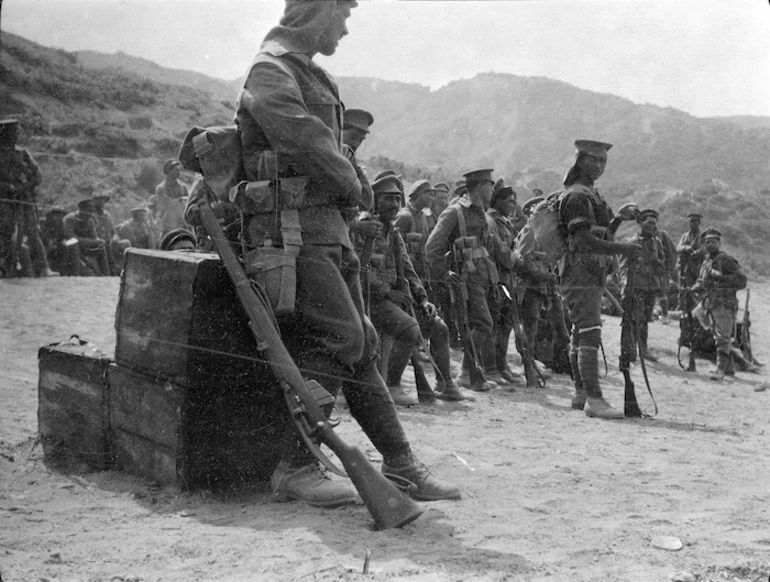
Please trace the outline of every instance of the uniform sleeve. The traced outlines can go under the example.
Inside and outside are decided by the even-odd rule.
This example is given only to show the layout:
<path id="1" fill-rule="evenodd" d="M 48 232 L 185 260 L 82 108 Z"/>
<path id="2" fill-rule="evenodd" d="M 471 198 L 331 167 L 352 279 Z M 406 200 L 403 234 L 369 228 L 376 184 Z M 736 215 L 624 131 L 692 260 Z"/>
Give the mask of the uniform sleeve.
<path id="1" fill-rule="evenodd" d="M 309 176 L 329 192 L 334 192 L 337 197 L 336 203 L 340 206 L 358 206 L 361 198 L 361 184 L 350 161 L 343 155 L 333 132 L 320 118 L 310 113 L 297 82 L 290 73 L 274 63 L 262 62 L 252 67 L 241 95 L 241 107 L 245 108 L 260 126 L 275 152 L 288 156 L 299 174 Z"/>
<path id="2" fill-rule="evenodd" d="M 596 224 L 596 218 L 591 200 L 587 194 L 579 191 L 569 191 L 560 204 L 560 214 L 562 223 L 566 226 L 570 235 L 581 229 L 587 229 Z"/>
<path id="3" fill-rule="evenodd" d="M 747 284 L 747 278 L 742 268 L 736 259 L 723 253 L 712 267 L 721 272 L 722 276 L 713 276 L 716 287 L 722 288 L 739 290 L 745 288 Z"/>
<path id="4" fill-rule="evenodd" d="M 427 258 L 431 281 L 442 281 L 445 277 L 449 269 L 444 254 L 451 249 L 452 240 L 451 236 L 454 231 L 457 224 L 457 217 L 456 213 L 461 210 L 451 205 L 443 211 L 439 217 L 436 225 L 430 234 L 427 240 L 426 247 Z"/>

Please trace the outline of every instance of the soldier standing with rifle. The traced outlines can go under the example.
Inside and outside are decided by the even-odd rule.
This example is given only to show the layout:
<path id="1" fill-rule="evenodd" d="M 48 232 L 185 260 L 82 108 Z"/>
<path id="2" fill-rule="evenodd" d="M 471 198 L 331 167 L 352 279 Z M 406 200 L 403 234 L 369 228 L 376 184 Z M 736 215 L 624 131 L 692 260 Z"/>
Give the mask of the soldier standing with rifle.
<path id="1" fill-rule="evenodd" d="M 402 188 L 398 176 L 387 175 L 372 184 L 378 218 L 383 225 L 382 236 L 375 238 L 369 265 L 362 265 L 362 269 L 368 269 L 370 301 L 370 317 L 377 331 L 394 339 L 393 347 L 389 356 L 386 383 L 395 403 L 404 405 L 415 404 L 414 400 L 403 391 L 400 380 L 406 366 L 412 357 L 415 349 L 421 346 L 424 332 L 430 342 L 430 352 L 434 361 L 437 381 L 436 396 L 441 399 L 457 401 L 465 398 L 451 377 L 448 330 L 446 325 L 437 314 L 435 306 L 428 301 L 427 294 L 413 266 L 400 232 L 392 222 L 399 210 Z M 364 256 L 364 237 L 357 236 L 356 249 L 360 257 Z M 419 309 L 419 315 L 414 314 L 414 304 Z"/>
<path id="2" fill-rule="evenodd" d="M 639 348 L 645 360 L 656 362 L 658 358 L 649 351 L 648 344 L 648 325 L 652 315 L 656 300 L 660 293 L 662 277 L 667 276 L 665 271 L 666 259 L 662 243 L 656 234 L 659 213 L 653 209 L 641 210 L 636 222 L 640 224 L 640 231 L 627 241 L 641 246 L 643 250 L 632 264 L 626 257 L 621 259 L 621 271 L 627 287 L 630 267 L 635 269 L 633 292 L 635 293 L 635 313 L 629 315 L 634 318 L 638 338 Z"/>
<path id="3" fill-rule="evenodd" d="M 722 380 L 725 375 L 735 375 L 732 353 L 732 344 L 734 336 L 738 308 L 737 291 L 745 288 L 747 283 L 746 275 L 737 260 L 720 249 L 721 243 L 721 232 L 713 227 L 703 231 L 703 247 L 705 255 L 698 278 L 692 288 L 693 293 L 704 296 L 693 312 L 703 328 L 712 331 L 715 339 L 717 364 L 710 376 L 712 380 Z"/>
<path id="4" fill-rule="evenodd" d="M 576 394 L 572 401 L 572 408 L 584 410 L 586 416 L 610 419 L 624 418 L 623 412 L 610 406 L 603 397 L 599 379 L 598 351 L 601 343 L 601 305 L 605 279 L 617 253 L 633 258 L 642 251 L 638 244 L 614 242 L 612 237 L 622 221 L 636 219 L 635 206 L 627 205 L 620 209 L 620 216 L 616 219 L 610 207 L 594 187 L 594 183 L 603 173 L 611 144 L 580 139 L 574 143 L 576 148 L 575 161 L 564 179 L 565 192 L 561 195 L 560 220 L 567 234 L 567 250 L 560 262 L 561 293 L 573 324 L 570 358 Z"/>
<path id="5" fill-rule="evenodd" d="M 410 494 L 417 499 L 459 499 L 460 489 L 434 477 L 414 455 L 385 384 L 377 369 L 377 335 L 364 312 L 359 273 L 360 263 L 354 253 L 342 210 L 359 205 L 362 186 L 342 147 L 342 106 L 335 81 L 311 59 L 317 54 L 332 55 L 347 32 L 346 22 L 356 1 L 333 1 L 287 0 L 280 24 L 268 32 L 250 68 L 238 101 L 236 118 L 240 131 L 245 178 L 256 185 L 251 216 L 244 213 L 243 242 L 247 271 L 259 266 L 260 257 L 279 256 L 286 265 L 293 255 L 296 259 L 296 280 L 294 309 L 277 318 L 289 351 L 307 380 L 317 380 L 334 396 L 342 386 L 351 413 L 383 457 L 382 473 L 411 483 Z M 277 500 L 299 499 L 313 505 L 330 506 L 355 502 L 356 494 L 322 472 L 317 461 L 293 432 L 270 482 Z"/>
<path id="6" fill-rule="evenodd" d="M 455 312 L 459 326 L 463 331 L 464 354 L 462 371 L 458 381 L 458 385 L 478 391 L 485 391 L 508 383 L 496 369 L 493 329 L 493 322 L 488 303 L 489 289 L 497 286 L 499 281 L 497 269 L 489 253 L 494 247 L 486 215 L 493 191 L 492 169 L 481 169 L 464 174 L 467 193 L 445 209 L 427 240 L 427 256 L 432 281 L 446 281 L 455 296 Z"/>

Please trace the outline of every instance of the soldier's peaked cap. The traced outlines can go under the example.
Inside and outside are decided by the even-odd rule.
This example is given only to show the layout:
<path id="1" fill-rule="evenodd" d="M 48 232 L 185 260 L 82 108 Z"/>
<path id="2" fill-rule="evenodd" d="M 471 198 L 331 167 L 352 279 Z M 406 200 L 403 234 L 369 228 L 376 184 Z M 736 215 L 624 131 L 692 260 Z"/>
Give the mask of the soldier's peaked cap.
<path id="1" fill-rule="evenodd" d="M 346 109 L 343 114 L 343 129 L 352 128 L 358 129 L 366 133 L 369 133 L 369 127 L 373 124 L 374 120 L 373 115 L 367 111 L 362 109 Z"/>
<path id="2" fill-rule="evenodd" d="M 375 194 L 388 193 L 393 193 L 402 194 L 402 184 L 399 176 L 392 174 L 386 174 L 378 177 L 371 185 Z"/>
<path id="3" fill-rule="evenodd" d="M 488 181 L 494 185 L 496 183 L 492 178 L 492 172 L 495 170 L 490 168 L 491 169 L 484 169 L 474 170 L 463 174 L 467 185 L 468 181 L 481 182 Z"/>
<path id="4" fill-rule="evenodd" d="M 141 212 L 146 212 L 148 211 L 146 207 L 136 207 L 130 210 L 131 213 L 134 214 Z"/>
<path id="5" fill-rule="evenodd" d="M 94 207 L 94 204 L 93 199 L 89 198 L 85 198 L 87 199 L 80 200 L 78 203 L 78 208 L 81 209 L 89 207 Z"/>
<path id="6" fill-rule="evenodd" d="M 417 181 L 413 183 L 410 189 L 408 194 L 410 199 L 415 198 L 422 194 L 426 192 L 435 191 L 435 188 L 433 188 L 428 180 L 423 179 Z"/>
<path id="7" fill-rule="evenodd" d="M 601 157 L 606 156 L 607 152 L 613 147 L 613 144 L 590 140 L 576 140 L 574 143 L 575 147 L 578 151 L 589 155 Z"/>
<path id="8" fill-rule="evenodd" d="M 721 239 L 722 233 L 717 229 L 713 227 L 710 227 L 703 231 L 702 236 L 704 240 L 708 238 L 714 238 Z"/>
<path id="9" fill-rule="evenodd" d="M 639 223 L 643 222 L 647 217 L 652 216 L 658 219 L 659 217 L 659 212 L 654 209 L 645 209 L 640 211 L 637 220 Z"/>
<path id="10" fill-rule="evenodd" d="M 181 162 L 177 159 L 173 158 L 165 161 L 163 165 L 163 172 L 165 175 L 169 174 L 174 167 L 182 167 Z"/>
<path id="11" fill-rule="evenodd" d="M 691 218 L 702 219 L 703 217 L 704 216 L 700 213 L 696 212 L 692 212 L 687 214 L 687 218 Z"/>
<path id="12" fill-rule="evenodd" d="M 434 189 L 438 192 L 439 190 L 448 192 L 450 191 L 449 187 L 446 183 L 442 182 L 440 182 L 434 185 Z"/>
<path id="13" fill-rule="evenodd" d="M 67 214 L 67 210 L 61 206 L 56 205 L 56 206 L 51 207 L 48 213 L 49 214 Z"/>

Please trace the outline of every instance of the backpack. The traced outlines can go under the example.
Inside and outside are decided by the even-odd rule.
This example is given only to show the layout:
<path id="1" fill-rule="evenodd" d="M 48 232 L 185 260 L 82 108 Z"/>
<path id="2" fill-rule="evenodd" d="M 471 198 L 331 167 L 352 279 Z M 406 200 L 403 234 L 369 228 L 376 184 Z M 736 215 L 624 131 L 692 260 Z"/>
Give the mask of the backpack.
<path id="1" fill-rule="evenodd" d="M 230 190 L 245 179 L 243 166 L 240 134 L 237 125 L 230 126 L 194 127 L 187 132 L 177 158 L 185 169 L 202 174 L 208 187 L 220 200 L 229 201 Z"/>
<path id="2" fill-rule="evenodd" d="M 529 223 L 536 239 L 542 251 L 546 254 L 547 260 L 551 263 L 555 263 L 563 256 L 567 249 L 567 228 L 562 224 L 559 207 L 566 191 L 560 190 L 551 194 L 544 200 L 536 205 L 529 218 Z"/>

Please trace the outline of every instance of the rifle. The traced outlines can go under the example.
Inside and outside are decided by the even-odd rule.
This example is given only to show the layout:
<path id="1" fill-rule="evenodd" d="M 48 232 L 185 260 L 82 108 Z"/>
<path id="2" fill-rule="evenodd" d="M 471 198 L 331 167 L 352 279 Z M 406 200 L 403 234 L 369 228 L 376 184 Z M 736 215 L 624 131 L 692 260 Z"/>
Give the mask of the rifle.
<path id="1" fill-rule="evenodd" d="M 483 389 L 484 383 L 484 376 L 482 371 L 479 366 L 479 356 L 472 335 L 468 318 L 467 305 L 469 296 L 465 282 L 456 283 L 448 279 L 447 282 L 450 295 L 450 302 L 459 324 L 458 328 L 463 345 L 464 359 L 468 366 L 471 384 L 471 388 Z M 450 263 L 450 270 L 452 267 L 452 251 L 448 251 L 445 257 Z"/>
<path id="2" fill-rule="evenodd" d="M 625 384 L 624 403 L 624 416 L 629 417 L 655 416 L 658 412 L 658 408 L 651 390 L 648 377 L 643 353 L 639 346 L 639 340 L 635 286 L 635 275 L 636 259 L 628 259 L 626 287 L 623 296 L 623 310 L 621 326 L 621 347 L 619 359 L 619 368 L 623 375 Z M 634 384 L 630 374 L 630 362 L 635 360 L 637 352 L 647 388 L 653 402 L 655 413 L 651 415 L 642 412 L 637 402 Z"/>
<path id="3" fill-rule="evenodd" d="M 741 351 L 745 359 L 749 361 L 750 363 L 755 364 L 752 353 L 750 333 L 750 313 L 749 309 L 750 293 L 750 289 L 746 289 L 746 294 L 743 321 L 740 340 L 741 344 Z"/>
<path id="4" fill-rule="evenodd" d="M 677 357 L 680 367 L 684 370 L 690 372 L 696 372 L 695 351 L 694 347 L 695 345 L 696 322 L 692 313 L 693 305 L 693 294 L 690 288 L 683 288 L 681 291 L 681 301 L 680 301 L 684 316 L 680 321 L 680 335 L 678 343 Z M 681 347 L 686 345 L 689 349 L 689 358 L 688 365 L 685 369 L 681 359 Z"/>
<path id="5" fill-rule="evenodd" d="M 421 345 L 430 356 L 430 351 L 419 327 L 419 322 L 416 317 L 413 306 L 413 298 L 409 284 L 404 273 L 404 264 L 400 253 L 401 249 L 397 242 L 400 235 L 399 231 L 394 228 L 392 234 L 394 242 L 393 247 L 397 278 L 397 284 L 406 297 L 406 309 L 408 314 L 418 322 L 418 331 Z M 410 363 L 413 369 L 418 399 L 419 403 L 432 403 L 436 401 L 436 396 L 431 387 L 424 370 L 415 353 L 418 348 L 414 348 L 410 357 Z M 431 356 L 431 362 L 438 375 L 438 369 Z"/>
<path id="6" fill-rule="evenodd" d="M 499 285 L 505 297 L 510 303 L 510 310 L 513 327 L 516 348 L 521 357 L 522 363 L 524 369 L 527 387 L 533 388 L 537 387 L 541 388 L 545 387 L 545 380 L 535 363 L 531 353 L 529 343 L 521 321 L 517 303 L 512 297 L 509 291 L 505 285 L 501 283 Z"/>
<path id="7" fill-rule="evenodd" d="M 304 379 L 281 339 L 270 303 L 263 289 L 254 281 L 249 279 L 221 228 L 206 197 L 202 197 L 198 204 L 203 223 L 232 281 L 241 304 L 249 320 L 249 326 L 257 342 L 257 349 L 265 354 L 266 359 L 282 390 L 292 419 L 303 440 L 313 454 L 326 466 L 338 474 L 349 476 L 374 520 L 377 529 L 400 527 L 414 520 L 423 512 L 408 496 L 373 466 L 361 450 L 344 442 L 336 433 L 312 392 L 329 394 L 318 383 Z M 335 466 L 319 448 L 323 442 L 340 458 L 347 474 Z"/>

